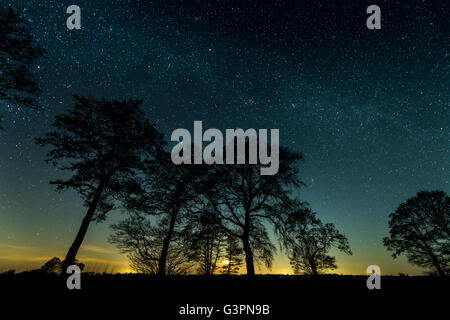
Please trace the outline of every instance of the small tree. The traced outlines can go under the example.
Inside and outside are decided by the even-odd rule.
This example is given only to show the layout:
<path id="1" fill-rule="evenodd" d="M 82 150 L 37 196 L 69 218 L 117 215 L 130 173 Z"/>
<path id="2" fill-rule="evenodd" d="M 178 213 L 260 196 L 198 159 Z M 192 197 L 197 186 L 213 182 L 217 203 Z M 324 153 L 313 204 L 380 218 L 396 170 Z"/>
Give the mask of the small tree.
<path id="1" fill-rule="evenodd" d="M 108 240 L 117 246 L 123 253 L 127 253 L 130 262 L 130 266 L 134 271 L 147 274 L 159 274 L 161 253 L 163 249 L 164 241 L 167 235 L 167 219 L 161 219 L 157 225 L 152 224 L 148 218 L 132 212 L 128 218 L 118 223 L 111 226 L 113 233 Z M 173 275 L 185 274 L 190 271 L 192 264 L 186 256 L 186 248 L 182 237 L 177 232 L 173 234 L 170 245 L 168 249 L 166 257 L 164 274 Z"/>
<path id="2" fill-rule="evenodd" d="M 398 207 L 395 212 L 390 214 L 389 229 L 390 236 L 383 239 L 383 242 L 389 251 L 393 251 L 392 256 L 395 258 L 402 254 L 405 254 L 409 262 L 415 265 L 426 268 L 432 268 L 441 276 L 448 276 L 450 272 L 450 198 L 444 191 L 420 191 L 416 196 L 409 199 Z"/>
<path id="3" fill-rule="evenodd" d="M 295 274 L 303 273 L 317 275 L 329 269 L 333 269 L 337 268 L 335 257 L 328 254 L 329 250 L 333 247 L 347 254 L 352 254 L 347 238 L 339 232 L 332 223 L 328 223 L 324 224 L 321 220 L 317 218 L 315 213 L 308 208 L 302 203 L 297 202 L 293 206 L 284 226 L 284 243 L 289 253 L 289 257 L 291 265 Z"/>
<path id="4" fill-rule="evenodd" d="M 243 264 L 244 253 L 241 246 L 239 240 L 233 237 L 229 236 L 225 240 L 224 257 L 224 263 L 221 269 L 221 273 L 227 275 L 234 274 L 238 273 Z"/>
<path id="5" fill-rule="evenodd" d="M 41 92 L 30 69 L 39 58 L 45 57 L 45 52 L 33 38 L 28 21 L 20 17 L 11 7 L 7 9 L 0 8 L 0 101 L 12 104 L 26 107 L 37 108 L 38 104 L 35 97 Z"/>
<path id="6" fill-rule="evenodd" d="M 156 246 L 161 250 L 157 253 L 153 254 L 153 258 L 156 259 L 159 265 L 157 269 L 160 276 L 164 276 L 167 272 L 166 264 L 173 239 L 181 237 L 181 233 L 187 221 L 186 218 L 191 203 L 197 196 L 193 187 L 196 183 L 196 178 L 198 175 L 198 167 L 187 165 L 176 165 L 172 163 L 169 153 L 160 153 L 155 161 L 151 161 L 146 164 L 145 169 L 139 180 L 128 191 L 124 199 L 125 205 L 128 210 L 135 213 L 152 217 L 156 220 L 160 218 L 160 232 L 165 234 L 161 237 L 162 243 Z M 132 224 L 133 220 L 128 222 Z M 135 223 L 139 223 L 138 219 Z"/>
<path id="7" fill-rule="evenodd" d="M 66 180 L 58 180 L 50 182 L 56 184 L 59 191 L 71 188 L 76 190 L 81 196 L 88 209 L 77 234 L 67 254 L 62 267 L 62 273 L 70 265 L 74 263 L 76 255 L 81 245 L 91 221 L 103 221 L 108 213 L 115 207 L 115 202 L 126 188 L 136 177 L 136 170 L 142 169 L 144 159 L 151 158 L 160 151 L 162 144 L 162 136 L 146 119 L 144 114 L 140 109 L 141 101 L 134 100 L 116 101 L 111 101 L 75 96 L 76 102 L 74 107 L 56 118 L 53 124 L 55 131 L 47 133 L 45 137 L 36 140 L 39 145 L 52 147 L 48 153 L 47 161 L 61 169 L 71 172 L 72 176 Z"/>
<path id="8" fill-rule="evenodd" d="M 48 273 L 61 273 L 61 270 L 63 263 L 58 257 L 53 257 L 53 258 L 46 262 L 40 269 L 41 272 Z M 85 265 L 82 263 L 75 260 L 75 264 L 79 267 L 81 271 L 84 269 Z"/>
<path id="9" fill-rule="evenodd" d="M 188 252 L 187 254 L 191 261 L 197 262 L 197 271 L 203 275 L 211 275 L 215 273 L 219 260 L 223 253 L 225 241 L 225 235 L 223 230 L 218 226 L 215 223 L 209 214 L 201 214 L 198 216 L 194 216 L 190 223 L 185 227 L 184 236 Z"/>

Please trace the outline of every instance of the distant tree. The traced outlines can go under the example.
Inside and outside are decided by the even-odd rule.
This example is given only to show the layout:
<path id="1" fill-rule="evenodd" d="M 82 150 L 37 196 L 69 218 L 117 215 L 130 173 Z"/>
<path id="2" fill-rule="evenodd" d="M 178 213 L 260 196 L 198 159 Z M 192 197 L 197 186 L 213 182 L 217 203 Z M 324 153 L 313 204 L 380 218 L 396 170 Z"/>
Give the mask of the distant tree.
<path id="1" fill-rule="evenodd" d="M 47 273 L 60 273 L 61 271 L 62 261 L 57 257 L 53 257 L 53 258 L 46 262 L 40 269 L 42 272 Z"/>
<path id="2" fill-rule="evenodd" d="M 197 197 L 194 186 L 197 182 L 198 168 L 190 165 L 176 165 L 172 163 L 169 153 L 161 153 L 157 159 L 148 163 L 139 181 L 128 192 L 125 199 L 126 207 L 129 211 L 155 218 L 161 221 L 159 230 L 165 234 L 161 239 L 162 243 L 155 246 L 161 250 L 157 253 L 151 256 L 158 261 L 158 275 L 163 276 L 167 273 L 166 266 L 172 241 L 174 237 L 181 238 L 180 234 L 184 228 L 190 205 Z"/>
<path id="3" fill-rule="evenodd" d="M 389 229 L 390 236 L 383 239 L 383 242 L 389 251 L 393 251 L 393 257 L 395 258 L 402 254 L 405 254 L 409 262 L 415 265 L 426 268 L 432 268 L 441 276 L 448 276 L 450 272 L 450 198 L 444 191 L 420 191 L 416 196 L 409 199 L 398 207 L 395 212 L 390 214 Z"/>
<path id="4" fill-rule="evenodd" d="M 46 262 L 39 270 L 45 273 L 61 273 L 61 270 L 63 262 L 57 257 L 53 257 L 53 258 Z M 75 264 L 79 267 L 81 271 L 84 269 L 85 265 L 82 263 L 75 260 Z"/>
<path id="5" fill-rule="evenodd" d="M 240 243 L 237 238 L 232 237 L 228 235 L 225 241 L 224 258 L 224 263 L 221 269 L 221 273 L 227 275 L 234 274 L 238 273 L 243 264 L 244 256 L 242 248 Z"/>
<path id="6" fill-rule="evenodd" d="M 284 246 L 288 249 L 290 262 L 295 274 L 303 273 L 316 275 L 330 269 L 337 269 L 335 257 L 328 254 L 330 248 L 335 248 L 347 254 L 352 254 L 347 238 L 339 232 L 332 223 L 323 223 L 316 215 L 313 211 L 306 207 L 304 203 L 294 202 L 289 208 L 290 212 L 284 225 Z"/>
<path id="7" fill-rule="evenodd" d="M 37 108 L 38 104 L 35 98 L 41 91 L 36 82 L 31 68 L 38 59 L 45 56 L 45 52 L 34 39 L 28 21 L 19 16 L 10 6 L 8 9 L 0 8 L 0 101 L 11 104 L 26 107 Z"/>
<path id="8" fill-rule="evenodd" d="M 225 242 L 225 235 L 223 231 L 208 214 L 200 214 L 199 216 L 195 216 L 186 227 L 183 235 L 187 246 L 187 254 L 191 261 L 197 262 L 197 271 L 203 275 L 211 275 L 215 273 L 219 260 L 223 253 Z"/>
<path id="9" fill-rule="evenodd" d="M 290 192 L 292 187 L 298 187 L 303 184 L 298 177 L 298 161 L 302 159 L 302 155 L 285 148 L 281 147 L 279 151 L 279 171 L 274 175 L 260 175 L 261 164 L 248 164 L 218 165 L 213 167 L 207 181 L 201 184 L 202 189 L 199 193 L 206 199 L 205 212 L 209 212 L 216 222 L 227 234 L 240 240 L 245 254 L 247 275 L 255 276 L 255 262 L 262 262 L 270 269 L 275 248 L 271 242 L 265 229 L 268 224 L 276 225 L 281 222 L 278 208 L 283 207 L 283 202 L 288 201 Z"/>
<path id="10" fill-rule="evenodd" d="M 167 219 L 161 219 L 156 226 L 152 224 L 148 218 L 132 212 L 128 218 L 118 223 L 111 226 L 113 233 L 109 238 L 109 242 L 115 244 L 123 253 L 127 253 L 130 263 L 130 267 L 136 272 L 148 274 L 159 274 L 161 252 L 164 244 L 164 240 L 167 235 Z M 187 274 L 191 269 L 193 263 L 187 258 L 183 238 L 180 237 L 178 233 L 174 233 L 167 251 L 164 274 L 171 275 Z"/>
<path id="11" fill-rule="evenodd" d="M 106 216 L 114 207 L 122 192 L 127 190 L 126 186 L 131 185 L 136 177 L 136 171 L 142 168 L 144 159 L 152 159 L 160 150 L 162 146 L 162 135 L 149 123 L 144 114 L 140 109 L 141 101 L 133 100 L 118 101 L 75 96 L 76 102 L 74 107 L 56 118 L 53 124 L 55 131 L 47 133 L 45 137 L 36 140 L 39 145 L 52 147 L 47 156 L 47 161 L 61 169 L 71 172 L 72 176 L 65 180 L 58 180 L 50 182 L 56 184 L 59 191 L 71 188 L 79 193 L 88 209 L 74 241 L 69 249 L 62 267 L 62 272 L 73 263 L 92 219 L 98 222 L 105 220 Z"/>

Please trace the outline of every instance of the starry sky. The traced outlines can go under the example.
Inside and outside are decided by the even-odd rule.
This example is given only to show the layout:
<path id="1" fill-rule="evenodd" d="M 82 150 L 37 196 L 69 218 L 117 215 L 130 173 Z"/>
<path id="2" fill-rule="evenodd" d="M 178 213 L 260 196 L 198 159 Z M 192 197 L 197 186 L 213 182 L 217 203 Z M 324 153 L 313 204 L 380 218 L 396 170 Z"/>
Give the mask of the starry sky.
<path id="1" fill-rule="evenodd" d="M 72 94 L 121 99 L 136 98 L 144 100 L 144 108 L 150 120 L 167 136 L 176 128 L 193 129 L 193 120 L 202 120 L 204 128 L 280 128 L 280 143 L 303 153 L 306 159 L 300 166 L 301 177 L 307 186 L 299 190 L 299 197 L 309 202 L 322 220 L 334 223 L 348 238 L 354 254 L 350 257 L 337 253 L 338 274 L 364 274 L 368 265 L 377 264 L 385 274 L 421 274 L 423 270 L 409 265 L 404 258 L 393 260 L 382 244 L 382 238 L 388 234 L 388 216 L 399 204 L 419 191 L 440 189 L 449 192 L 450 136 L 450 7 L 443 1 L 297 1 L 171 0 L 149 1 L 101 0 L 95 1 L 65 0 L 22 1 L 21 13 L 30 21 L 34 36 L 47 51 L 47 57 L 32 67 L 44 93 L 39 98 L 43 111 L 30 111 L 0 102 L 4 131 L 0 135 L 0 272 L 12 268 L 20 271 L 38 267 L 53 256 L 63 257 L 74 238 L 85 212 L 79 196 L 73 192 L 56 193 L 48 182 L 63 175 L 45 162 L 45 150 L 34 144 L 34 138 L 47 132 L 55 116 L 73 105 Z M 126 257 L 108 243 L 109 225 L 123 217 L 120 212 L 113 212 L 105 223 L 91 225 L 78 257 L 91 271 L 124 272 L 129 270 Z M 375 3 L 381 7 L 382 30 L 366 29 L 366 7 Z M 68 30 L 66 8 L 73 3 L 81 7 L 82 30 Z M 270 273 L 291 273 L 287 258 L 280 253 Z"/>

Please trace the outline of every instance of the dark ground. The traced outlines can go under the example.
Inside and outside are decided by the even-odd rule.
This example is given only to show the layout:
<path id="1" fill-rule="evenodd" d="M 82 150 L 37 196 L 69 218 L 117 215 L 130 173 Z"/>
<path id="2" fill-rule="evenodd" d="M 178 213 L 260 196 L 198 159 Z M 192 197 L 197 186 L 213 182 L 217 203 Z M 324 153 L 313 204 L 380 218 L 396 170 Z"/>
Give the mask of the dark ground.
<path id="1" fill-rule="evenodd" d="M 0 289 L 3 296 L 1 300 L 3 307 L 12 307 L 14 302 L 19 302 L 23 308 L 13 307 L 16 313 L 40 314 L 55 311 L 56 306 L 61 307 L 75 316 L 80 318 L 87 313 L 91 317 L 100 316 L 104 319 L 107 314 L 126 319 L 140 318 L 145 319 L 246 319 L 298 319 L 329 318 L 338 316 L 365 318 L 369 316 L 381 319 L 397 316 L 403 319 L 409 316 L 416 316 L 425 311 L 427 315 L 424 319 L 433 319 L 440 309 L 442 315 L 438 318 L 444 319 L 448 313 L 450 302 L 448 291 L 449 280 L 431 277 L 403 277 L 381 276 L 381 290 L 369 290 L 366 286 L 367 276 L 346 276 L 328 275 L 315 278 L 306 276 L 258 276 L 254 279 L 248 279 L 243 276 L 233 276 L 229 278 L 222 276 L 207 278 L 196 276 L 172 277 L 162 280 L 153 276 L 139 275 L 95 275 L 81 274 L 81 290 L 67 290 L 65 282 L 56 276 L 37 273 L 22 273 L 15 275 L 0 275 Z M 223 306 L 232 304 L 259 305 L 268 304 L 270 308 L 270 315 L 224 315 Z M 192 316 L 178 315 L 180 307 L 187 305 L 194 306 L 214 306 L 215 310 L 212 317 L 208 318 L 204 315 Z"/>

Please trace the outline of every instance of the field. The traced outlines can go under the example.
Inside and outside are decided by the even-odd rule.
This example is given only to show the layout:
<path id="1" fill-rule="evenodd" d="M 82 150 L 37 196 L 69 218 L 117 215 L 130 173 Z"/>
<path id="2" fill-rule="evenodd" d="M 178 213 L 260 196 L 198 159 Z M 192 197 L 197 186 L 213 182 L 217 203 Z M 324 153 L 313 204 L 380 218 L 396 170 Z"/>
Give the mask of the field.
<path id="1" fill-rule="evenodd" d="M 108 313 L 116 315 L 120 312 L 127 314 L 127 319 L 144 315 L 144 319 L 303 319 L 333 317 L 339 315 L 364 317 L 368 314 L 382 318 L 395 315 L 403 318 L 424 310 L 429 314 L 426 319 L 432 319 L 432 313 L 448 309 L 448 294 L 446 290 L 450 280 L 423 276 L 411 277 L 381 276 L 381 290 L 368 290 L 366 286 L 367 276 L 322 275 L 317 277 L 303 276 L 287 276 L 265 275 L 250 279 L 243 276 L 215 276 L 211 277 L 189 276 L 168 277 L 163 279 L 148 275 L 128 274 L 99 274 L 95 275 L 82 274 L 81 290 L 68 290 L 63 280 L 57 276 L 29 272 L 15 275 L 0 275 L 0 286 L 11 300 L 24 299 L 45 309 L 51 309 L 61 301 L 64 306 L 71 307 L 75 313 L 88 312 L 100 315 Z M 206 314 L 179 314 L 189 312 L 203 313 L 206 307 L 213 310 L 210 316 Z M 262 314 L 263 308 L 268 308 L 269 314 Z"/>

